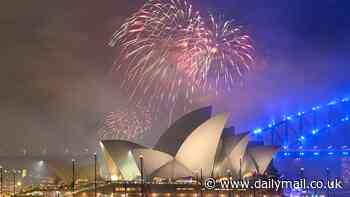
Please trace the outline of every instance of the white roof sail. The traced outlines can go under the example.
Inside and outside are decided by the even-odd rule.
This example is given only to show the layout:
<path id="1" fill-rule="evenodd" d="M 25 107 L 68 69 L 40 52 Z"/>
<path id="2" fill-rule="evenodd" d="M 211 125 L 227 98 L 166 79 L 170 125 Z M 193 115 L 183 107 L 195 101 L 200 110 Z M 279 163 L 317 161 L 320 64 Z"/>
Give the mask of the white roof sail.
<path id="1" fill-rule="evenodd" d="M 140 163 L 140 157 L 142 154 L 143 162 L 143 169 L 144 173 L 146 176 L 150 176 L 153 172 L 172 160 L 173 160 L 173 157 L 170 155 L 166 153 L 161 152 L 156 150 L 150 149 L 136 149 L 132 150 L 132 154 L 133 154 L 137 165 L 140 169 L 141 164 Z"/>
<path id="2" fill-rule="evenodd" d="M 243 157 L 246 151 L 246 150 L 248 143 L 248 133 L 242 135 L 244 136 L 232 150 L 228 158 L 227 158 L 232 166 L 232 168 L 233 172 L 237 175 L 239 175 L 240 168 L 242 170 L 243 161 Z"/>
<path id="3" fill-rule="evenodd" d="M 216 116 L 208 120 L 202 124 L 191 133 L 186 139 L 181 146 L 177 153 L 175 158 L 186 167 L 193 172 L 198 172 L 202 170 L 203 176 L 211 176 L 213 170 L 216 153 L 220 138 L 226 122 L 229 116 L 228 112 Z"/>
<path id="4" fill-rule="evenodd" d="M 248 133 L 240 133 L 242 134 L 234 135 L 223 135 L 222 138 L 222 149 L 218 158 L 218 160 L 215 167 L 215 176 L 223 176 L 227 175 L 228 171 L 230 172 L 231 176 L 233 175 L 238 177 L 239 175 L 240 167 L 242 170 L 243 164 L 243 159 L 248 143 Z"/>
<path id="5" fill-rule="evenodd" d="M 273 156 L 278 150 L 278 148 L 273 146 L 257 146 L 255 147 L 248 147 L 247 152 L 245 156 L 245 171 L 250 172 L 256 172 L 260 174 L 264 174 L 266 170 L 273 158 Z"/>
<path id="6" fill-rule="evenodd" d="M 190 112 L 174 122 L 163 134 L 159 139 L 157 143 L 154 148 L 156 150 L 167 153 L 173 156 L 175 156 L 181 145 L 192 132 L 194 130 L 199 126 L 206 121 L 211 118 L 212 107 L 208 107 L 200 108 L 200 109 Z"/>
<path id="7" fill-rule="evenodd" d="M 105 149 L 109 154 L 114 163 L 114 166 L 110 166 L 110 168 L 117 168 L 117 169 L 122 175 L 124 180 L 132 180 L 136 179 L 136 177 L 140 176 L 140 172 L 136 163 L 133 156 L 130 151 L 136 148 L 144 148 L 143 146 L 130 142 L 122 140 L 103 140 L 102 143 L 103 144 Z"/>

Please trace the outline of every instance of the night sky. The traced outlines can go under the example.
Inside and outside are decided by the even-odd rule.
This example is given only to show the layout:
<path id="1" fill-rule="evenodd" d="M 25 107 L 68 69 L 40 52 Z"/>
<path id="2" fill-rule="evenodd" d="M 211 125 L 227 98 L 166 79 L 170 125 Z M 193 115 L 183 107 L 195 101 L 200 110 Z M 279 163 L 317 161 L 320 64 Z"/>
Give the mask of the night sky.
<path id="1" fill-rule="evenodd" d="M 1 3 L 0 10 L 1 35 L 0 40 L 1 67 L 0 78 L 0 127 L 1 131 L 0 144 L 0 154 L 22 154 L 24 148 L 28 154 L 39 154 L 45 151 L 50 154 L 61 154 L 67 149 L 72 153 L 81 153 L 88 150 L 92 153 L 96 146 L 96 131 L 103 113 L 107 111 L 113 106 L 125 103 L 127 97 L 111 79 L 110 70 L 115 57 L 114 50 L 108 47 L 107 43 L 113 32 L 122 22 L 129 15 L 142 5 L 142 1 L 132 0 L 116 0 L 94 1 L 90 0 L 60 1 L 29 0 L 23 1 L 14 0 Z M 346 0 L 296 0 L 288 1 L 266 0 L 209 0 L 201 1 L 197 0 L 193 3 L 201 10 L 222 14 L 227 18 L 234 18 L 243 25 L 253 38 L 260 61 L 253 73 L 248 75 L 245 84 L 235 90 L 207 103 L 198 102 L 196 106 L 213 104 L 216 112 L 231 111 L 230 123 L 236 126 L 239 131 L 250 129 L 284 113 L 310 108 L 315 104 L 327 102 L 328 100 L 350 94 L 349 66 L 350 36 L 350 2 Z M 166 126 L 163 121 L 155 122 L 153 130 L 141 143 L 152 146 Z M 114 78 L 122 77 L 114 74 Z M 165 110 L 159 113 L 169 113 Z"/>

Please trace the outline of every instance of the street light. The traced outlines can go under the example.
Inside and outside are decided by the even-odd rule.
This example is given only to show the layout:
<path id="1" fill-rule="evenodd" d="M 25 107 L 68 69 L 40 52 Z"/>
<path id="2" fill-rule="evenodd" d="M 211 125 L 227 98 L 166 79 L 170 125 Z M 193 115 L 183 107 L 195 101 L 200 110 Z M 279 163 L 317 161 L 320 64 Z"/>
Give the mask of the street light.
<path id="1" fill-rule="evenodd" d="M 227 169 L 227 172 L 228 180 L 231 180 L 232 178 L 231 170 L 229 169 Z M 228 191 L 229 197 L 231 197 L 231 190 Z"/>
<path id="2" fill-rule="evenodd" d="M 200 169 L 200 180 L 201 178 L 200 183 L 200 196 L 202 197 L 203 195 L 203 190 L 202 192 L 203 186 L 203 171 L 201 167 Z"/>
<path id="3" fill-rule="evenodd" d="M 143 166 L 143 155 L 139 155 L 140 162 L 140 166 L 141 180 L 141 189 L 142 197 L 144 196 L 144 181 Z"/>
<path id="4" fill-rule="evenodd" d="M 0 164 L 0 197 L 4 196 L 3 195 L 3 168 Z"/>
<path id="5" fill-rule="evenodd" d="M 242 159 L 240 156 L 239 163 L 239 179 L 242 180 Z"/>
<path id="6" fill-rule="evenodd" d="M 143 168 L 143 155 L 139 155 L 140 163 L 140 167 L 141 179 L 142 184 L 144 179 Z"/>
<path id="7" fill-rule="evenodd" d="M 94 197 L 98 196 L 97 195 L 97 155 L 98 154 L 94 153 Z"/>
<path id="8" fill-rule="evenodd" d="M 72 196 L 74 197 L 75 187 L 75 159 L 72 159 Z"/>
<path id="9" fill-rule="evenodd" d="M 15 196 L 16 192 L 16 172 L 17 171 L 13 170 L 13 196 Z"/>
<path id="10" fill-rule="evenodd" d="M 16 176 L 17 172 L 14 168 L 13 171 L 13 196 L 15 196 L 16 192 Z M 18 172 L 20 172 L 19 170 Z"/>

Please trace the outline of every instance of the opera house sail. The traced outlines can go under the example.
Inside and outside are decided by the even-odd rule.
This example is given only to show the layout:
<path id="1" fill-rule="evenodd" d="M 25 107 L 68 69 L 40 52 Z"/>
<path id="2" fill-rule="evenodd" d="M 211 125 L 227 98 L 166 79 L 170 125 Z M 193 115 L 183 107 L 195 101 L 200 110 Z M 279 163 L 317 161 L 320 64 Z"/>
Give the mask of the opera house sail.
<path id="1" fill-rule="evenodd" d="M 247 177 L 257 174 L 264 174 L 272 160 L 273 155 L 279 150 L 275 147 L 262 145 L 252 146 L 248 144 L 248 133 L 242 133 L 236 134 L 233 127 L 225 128 L 229 115 L 228 113 L 224 113 L 211 117 L 212 107 L 206 107 L 192 112 L 184 116 L 174 123 L 170 127 L 159 139 L 154 148 L 148 148 L 131 142 L 120 140 L 109 140 L 101 141 L 101 153 L 102 157 L 100 167 L 103 175 L 111 180 L 136 180 L 140 178 L 141 174 L 141 161 L 143 175 L 149 180 L 156 178 L 161 178 L 175 180 L 182 179 L 188 177 L 194 177 L 200 174 L 204 177 L 220 177 L 229 175 L 238 178 Z"/>

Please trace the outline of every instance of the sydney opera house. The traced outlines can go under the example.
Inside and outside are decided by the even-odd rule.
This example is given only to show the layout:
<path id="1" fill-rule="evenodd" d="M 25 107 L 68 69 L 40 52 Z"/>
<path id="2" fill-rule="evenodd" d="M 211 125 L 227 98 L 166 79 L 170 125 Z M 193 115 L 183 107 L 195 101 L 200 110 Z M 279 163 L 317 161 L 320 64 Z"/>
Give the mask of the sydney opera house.
<path id="1" fill-rule="evenodd" d="M 100 142 L 101 148 L 100 167 L 101 176 L 110 180 L 135 180 L 140 179 L 141 175 L 147 180 L 181 180 L 190 177 L 215 177 L 232 176 L 238 178 L 250 177 L 257 174 L 264 174 L 272 160 L 273 154 L 277 151 L 277 147 L 249 144 L 248 139 L 248 133 L 242 133 L 236 134 L 233 127 L 225 128 L 229 115 L 226 113 L 219 114 L 212 117 L 212 111 L 211 107 L 206 107 L 192 112 L 184 116 L 178 120 L 161 136 L 156 144 L 153 148 L 148 148 L 138 144 L 128 141 L 118 140 L 106 140 Z"/>
<path id="2" fill-rule="evenodd" d="M 72 157 L 64 156 L 59 157 L 49 156 L 38 156 L 0 157 L 0 164 L 5 168 L 4 175 L 4 191 L 11 192 L 15 191 L 13 182 L 16 180 L 24 186 L 30 187 L 42 184 L 52 186 L 56 189 L 62 188 L 70 192 L 73 181 L 76 185 L 76 193 L 85 187 L 90 188 L 96 177 L 100 188 L 109 183 L 119 183 L 119 179 L 136 183 L 141 180 L 154 183 L 186 183 L 196 178 L 231 176 L 237 178 L 248 178 L 257 175 L 265 174 L 277 149 L 276 147 L 248 143 L 248 133 L 235 133 L 233 126 L 225 128 L 229 115 L 224 113 L 212 116 L 211 107 L 206 107 L 192 112 L 177 120 L 159 139 L 152 149 L 129 141 L 119 140 L 105 140 L 100 142 L 100 147 L 96 161 L 91 154 L 76 156 L 72 167 Z M 17 192 L 23 187 L 16 185 Z"/>

